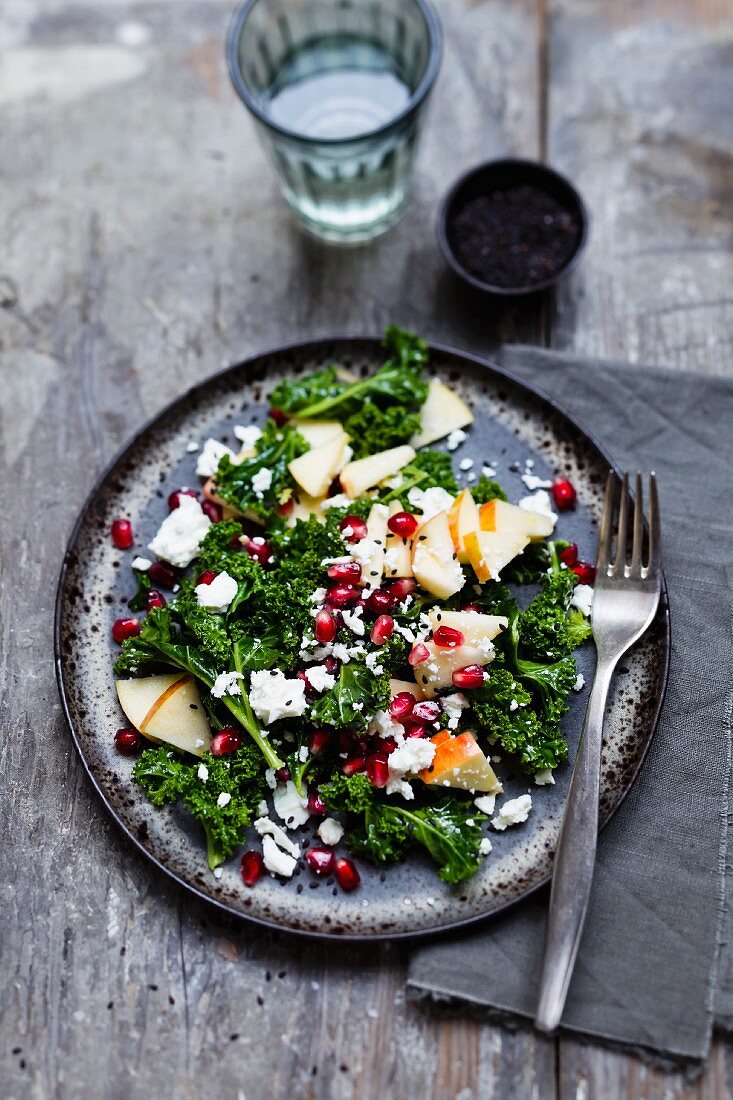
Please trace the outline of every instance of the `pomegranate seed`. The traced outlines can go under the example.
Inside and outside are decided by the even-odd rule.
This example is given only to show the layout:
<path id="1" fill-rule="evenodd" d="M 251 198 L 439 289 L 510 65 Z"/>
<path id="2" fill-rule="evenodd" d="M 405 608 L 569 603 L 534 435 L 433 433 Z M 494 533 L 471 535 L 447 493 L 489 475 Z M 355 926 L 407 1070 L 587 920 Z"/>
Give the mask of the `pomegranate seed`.
<path id="1" fill-rule="evenodd" d="M 253 850 L 249 850 L 242 855 L 241 862 L 241 874 L 244 884 L 249 887 L 254 887 L 263 875 L 265 870 L 264 859 L 261 853 Z"/>
<path id="2" fill-rule="evenodd" d="M 366 767 L 366 760 L 364 756 L 357 756 L 348 759 L 343 763 L 342 768 L 343 773 L 347 776 L 350 776 L 358 772 L 364 771 Z"/>
<path id="3" fill-rule="evenodd" d="M 316 790 L 311 790 L 308 795 L 308 810 L 311 815 L 316 816 L 325 816 L 327 812 L 327 808 L 318 791 Z"/>
<path id="4" fill-rule="evenodd" d="M 346 582 L 358 582 L 361 578 L 362 566 L 357 562 L 344 562 L 334 564 L 328 567 L 327 574 L 329 578 Z"/>
<path id="5" fill-rule="evenodd" d="M 126 550 L 133 546 L 134 539 L 133 528 L 130 521 L 122 518 L 115 519 L 111 526 L 111 537 L 114 544 L 118 549 Z"/>
<path id="6" fill-rule="evenodd" d="M 148 571 L 148 574 L 152 582 L 158 586 L 169 590 L 173 589 L 178 583 L 178 574 L 174 567 L 164 562 L 154 562 Z"/>
<path id="7" fill-rule="evenodd" d="M 370 755 L 366 759 L 366 769 L 369 780 L 374 787 L 381 788 L 385 787 L 389 778 L 389 769 L 387 755 L 380 753 Z"/>
<path id="8" fill-rule="evenodd" d="M 112 628 L 112 635 L 113 639 L 116 643 L 121 644 L 128 638 L 138 636 L 140 632 L 140 624 L 138 618 L 120 618 L 114 621 Z"/>
<path id="9" fill-rule="evenodd" d="M 330 873 L 333 869 L 335 857 L 332 849 L 321 847 L 314 847 L 308 849 L 305 854 L 306 861 L 310 869 L 317 875 L 325 875 Z"/>
<path id="10" fill-rule="evenodd" d="M 561 551 L 558 556 L 560 561 L 569 567 L 574 566 L 578 560 L 578 548 L 576 543 L 569 543 L 568 546 Z"/>
<path id="11" fill-rule="evenodd" d="M 565 479 L 558 479 L 553 484 L 551 488 L 551 493 L 556 507 L 560 510 L 565 510 L 574 506 L 577 499 L 576 491 L 570 481 Z"/>
<path id="12" fill-rule="evenodd" d="M 446 626 L 441 626 L 433 633 L 433 640 L 436 646 L 443 648 L 456 648 L 464 644 L 464 636 L 459 630 Z"/>
<path id="13" fill-rule="evenodd" d="M 385 644 L 388 639 L 392 636 L 394 629 L 394 621 L 392 617 L 388 615 L 380 615 L 377 619 L 371 631 L 371 641 L 378 646 Z"/>
<path id="14" fill-rule="evenodd" d="M 473 604 L 466 604 L 461 610 L 465 613 L 472 613 L 481 614 L 481 609 L 477 605 Z"/>
<path id="15" fill-rule="evenodd" d="M 301 679 L 304 683 L 306 696 L 309 700 L 314 698 L 318 694 L 308 679 L 306 670 L 298 670 L 296 673 L 297 678 Z"/>
<path id="16" fill-rule="evenodd" d="M 339 529 L 346 539 L 353 542 L 360 541 L 367 536 L 367 525 L 365 520 L 358 516 L 350 514 L 347 514 L 341 521 L 339 525 Z"/>
<path id="17" fill-rule="evenodd" d="M 148 591 L 146 598 L 146 610 L 149 612 L 154 609 L 166 606 L 166 601 L 163 595 L 157 590 L 152 589 Z"/>
<path id="18" fill-rule="evenodd" d="M 332 614 L 328 611 L 324 610 L 320 610 L 315 617 L 314 624 L 314 635 L 317 641 L 321 643 L 329 643 L 334 640 L 337 630 L 336 622 Z"/>
<path id="19" fill-rule="evenodd" d="M 360 593 L 359 589 L 352 585 L 346 584 L 341 584 L 328 589 L 327 594 L 327 599 L 330 604 L 339 608 L 348 606 L 356 602 L 360 598 Z"/>
<path id="20" fill-rule="evenodd" d="M 347 730 L 343 730 L 338 733 L 339 751 L 347 754 L 355 752 L 355 740 L 353 735 Z"/>
<path id="21" fill-rule="evenodd" d="M 406 738 L 419 738 L 424 737 L 426 732 L 424 726 L 418 723 L 408 722 L 404 724 L 405 734 Z"/>
<path id="22" fill-rule="evenodd" d="M 580 583 L 590 585 L 594 585 L 596 578 L 596 566 L 590 563 L 583 561 L 579 561 L 570 568 L 578 578 Z"/>
<path id="23" fill-rule="evenodd" d="M 391 611 L 395 605 L 395 599 L 390 593 L 382 589 L 374 589 L 366 599 L 366 607 L 373 612 L 377 614 L 382 614 Z"/>
<path id="24" fill-rule="evenodd" d="M 429 724 L 436 722 L 440 716 L 441 710 L 440 706 L 437 702 L 431 701 L 421 701 L 416 704 L 410 716 L 411 720 L 422 725 Z"/>
<path id="25" fill-rule="evenodd" d="M 412 538 L 419 525 L 417 518 L 413 515 L 405 511 L 402 511 L 397 513 L 389 519 L 387 525 L 389 530 L 396 535 L 403 538 Z"/>
<path id="26" fill-rule="evenodd" d="M 329 656 L 324 659 L 323 664 L 326 672 L 330 675 L 336 675 L 340 669 L 340 663 L 334 656 Z"/>
<path id="27" fill-rule="evenodd" d="M 286 765 L 284 767 L 277 769 L 274 774 L 278 782 L 288 782 L 291 778 L 291 774 L 290 770 Z"/>
<path id="28" fill-rule="evenodd" d="M 407 596 L 413 593 L 417 586 L 417 583 L 414 578 L 403 578 L 393 582 L 389 585 L 387 590 L 394 599 L 400 601 L 404 600 Z"/>
<path id="29" fill-rule="evenodd" d="M 292 497 L 283 503 L 278 506 L 277 511 L 280 516 L 286 517 L 291 514 L 294 506 L 294 499 Z"/>
<path id="30" fill-rule="evenodd" d="M 454 686 L 463 689 L 477 688 L 483 685 L 484 680 L 483 669 L 478 665 L 468 665 L 461 669 L 455 670 L 452 675 L 452 682 Z"/>
<path id="31" fill-rule="evenodd" d="M 212 523 L 218 523 L 222 521 L 223 517 L 223 509 L 221 505 L 216 502 L 208 500 L 204 500 L 201 504 L 202 512 L 210 519 Z"/>
<path id="32" fill-rule="evenodd" d="M 416 703 L 416 697 L 410 692 L 398 692 L 389 704 L 389 715 L 396 721 L 401 721 L 410 715 Z"/>
<path id="33" fill-rule="evenodd" d="M 170 512 L 176 509 L 180 506 L 180 501 L 182 496 L 188 496 L 197 499 L 198 494 L 195 490 L 187 488 L 183 488 L 172 492 L 169 496 L 167 501 Z"/>
<path id="34" fill-rule="evenodd" d="M 348 892 L 353 890 L 360 884 L 361 878 L 356 866 L 352 860 L 344 857 L 336 859 L 334 865 L 334 872 L 336 879 L 343 890 Z"/>
<path id="35" fill-rule="evenodd" d="M 397 747 L 396 741 L 392 737 L 388 738 L 380 738 L 378 744 L 381 752 L 388 755 L 395 751 Z"/>
<path id="36" fill-rule="evenodd" d="M 133 728 L 122 728 L 117 730 L 114 740 L 115 746 L 120 753 L 124 755 L 133 755 L 139 751 L 142 746 L 142 738 L 139 732 Z"/>
<path id="37" fill-rule="evenodd" d="M 408 656 L 408 662 L 411 667 L 415 667 L 427 661 L 430 657 L 430 652 L 426 646 L 422 643 L 416 643 Z"/>
<path id="38" fill-rule="evenodd" d="M 198 576 L 197 585 L 209 586 L 215 580 L 218 575 L 217 573 L 211 570 L 205 570 Z"/>
<path id="39" fill-rule="evenodd" d="M 239 732 L 233 727 L 227 726 L 217 733 L 212 739 L 210 747 L 210 751 L 213 756 L 223 756 L 236 751 L 241 747 L 241 740 Z"/>
<path id="40" fill-rule="evenodd" d="M 287 422 L 288 418 L 286 414 L 282 410 L 272 407 L 269 411 L 268 415 L 270 419 L 274 420 L 278 427 L 282 426 Z"/>
<path id="41" fill-rule="evenodd" d="M 309 737 L 309 747 L 312 755 L 317 756 L 322 755 L 331 745 L 333 737 L 332 732 L 321 729 L 311 733 Z"/>
<path id="42" fill-rule="evenodd" d="M 272 548 L 269 542 L 258 536 L 253 539 L 243 535 L 241 541 L 246 552 L 250 558 L 259 562 L 262 567 L 268 564 L 273 556 Z"/>

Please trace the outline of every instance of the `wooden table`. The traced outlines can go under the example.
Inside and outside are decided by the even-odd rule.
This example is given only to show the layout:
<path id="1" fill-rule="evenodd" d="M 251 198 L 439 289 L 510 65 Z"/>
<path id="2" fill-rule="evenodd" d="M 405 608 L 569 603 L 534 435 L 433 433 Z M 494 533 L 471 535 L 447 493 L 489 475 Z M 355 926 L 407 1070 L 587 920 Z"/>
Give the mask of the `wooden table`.
<path id="1" fill-rule="evenodd" d="M 731 206 L 733 191 L 733 5 L 719 0 L 439 0 L 446 33 L 445 59 L 422 146 L 414 200 L 403 223 L 378 243 L 355 251 L 328 250 L 304 239 L 291 227 L 249 120 L 230 90 L 221 57 L 230 4 L 214 0 L 14 0 L 0 6 L 0 40 L 7 52 L 0 71 L 0 241 L 3 614 L 2 860 L 3 876 L 1 1093 L 6 1098 L 230 1097 L 236 1100 L 431 1100 L 503 1098 L 722 1097 L 733 1078 L 733 1055 L 720 1038 L 699 1081 L 645 1067 L 636 1057 L 424 1010 L 405 999 L 406 952 L 402 947 L 333 948 L 228 924 L 157 875 L 116 832 L 85 779 L 64 728 L 52 673 L 51 620 L 57 572 L 70 526 L 97 471 L 135 427 L 183 388 L 231 360 L 289 339 L 346 331 L 375 333 L 393 319 L 426 335 L 489 354 L 503 341 L 547 342 L 560 348 L 697 371 L 730 372 L 733 329 Z M 544 157 L 574 177 L 594 214 L 590 250 L 578 273 L 554 296 L 521 308 L 471 302 L 443 271 L 434 240 L 435 206 L 456 174 L 480 159 L 509 152 Z"/>

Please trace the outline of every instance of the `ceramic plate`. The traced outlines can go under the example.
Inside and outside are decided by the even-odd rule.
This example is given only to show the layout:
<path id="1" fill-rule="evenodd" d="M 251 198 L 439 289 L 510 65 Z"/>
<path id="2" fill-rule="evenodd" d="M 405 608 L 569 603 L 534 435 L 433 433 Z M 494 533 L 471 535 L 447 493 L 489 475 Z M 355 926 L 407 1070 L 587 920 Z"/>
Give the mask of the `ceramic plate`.
<path id="1" fill-rule="evenodd" d="M 167 512 L 166 497 L 174 487 L 198 484 L 188 443 L 215 435 L 231 443 L 233 424 L 262 423 L 267 415 L 269 392 L 280 378 L 338 362 L 357 372 L 371 372 L 383 359 L 378 340 L 343 337 L 282 348 L 231 367 L 184 394 L 135 435 L 94 487 L 71 536 L 58 589 L 55 642 L 58 681 L 68 723 L 85 767 L 102 800 L 127 836 L 161 869 L 191 891 L 235 915 L 299 933 L 354 939 L 426 935 L 488 917 L 523 898 L 548 881 L 571 765 L 558 769 L 555 786 L 539 788 L 504 762 L 498 767 L 508 798 L 532 790 L 534 808 L 526 824 L 492 835 L 493 851 L 474 878 L 456 888 L 443 884 L 431 863 L 417 852 L 383 872 L 361 861 L 362 886 L 349 895 L 301 867 L 289 882 L 265 877 L 251 890 L 240 879 L 238 858 L 231 858 L 218 881 L 209 871 L 201 831 L 182 809 L 154 809 L 131 780 L 132 762 L 115 752 L 113 734 L 123 722 L 113 686 L 111 626 L 135 588 L 129 553 L 115 549 L 108 534 L 112 519 L 122 514 L 133 520 L 137 553 L 142 553 Z M 433 346 L 430 373 L 448 381 L 473 408 L 476 422 L 455 458 L 473 458 L 477 469 L 490 462 L 514 501 L 527 492 L 519 478 L 529 457 L 534 461 L 533 473 L 546 478 L 561 473 L 572 480 L 578 492 L 577 509 L 562 515 L 559 536 L 577 542 L 583 557 L 594 561 L 608 456 L 571 418 L 548 399 L 492 365 L 442 347 Z M 653 626 L 622 662 L 612 689 L 603 756 L 600 807 L 602 822 L 607 821 L 630 787 L 652 738 L 664 692 L 669 657 L 669 616 L 665 597 Z M 564 725 L 573 761 L 587 700 L 588 689 L 573 697 Z M 594 650 L 589 643 L 578 654 L 579 667 L 588 683 L 593 678 Z M 307 841 L 312 834 L 307 825 L 300 840 Z"/>

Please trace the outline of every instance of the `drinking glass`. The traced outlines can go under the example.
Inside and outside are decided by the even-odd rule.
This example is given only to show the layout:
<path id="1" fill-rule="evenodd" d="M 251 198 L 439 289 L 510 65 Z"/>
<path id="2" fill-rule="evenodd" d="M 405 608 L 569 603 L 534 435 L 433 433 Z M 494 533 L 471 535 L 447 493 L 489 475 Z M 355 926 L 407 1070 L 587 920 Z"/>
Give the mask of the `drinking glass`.
<path id="1" fill-rule="evenodd" d="M 439 21 L 429 0 L 246 0 L 234 14 L 227 41 L 228 68 L 236 91 L 255 118 L 276 166 L 285 199 L 303 226 L 320 238 L 343 243 L 365 241 L 385 231 L 401 217 L 408 199 L 420 117 L 440 66 L 442 37 Z"/>

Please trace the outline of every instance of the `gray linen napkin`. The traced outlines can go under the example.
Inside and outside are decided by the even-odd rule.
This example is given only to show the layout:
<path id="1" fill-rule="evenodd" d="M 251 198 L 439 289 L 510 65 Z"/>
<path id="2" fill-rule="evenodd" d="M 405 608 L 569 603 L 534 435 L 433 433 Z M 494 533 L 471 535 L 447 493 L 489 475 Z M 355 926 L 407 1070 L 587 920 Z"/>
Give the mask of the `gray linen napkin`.
<path id="1" fill-rule="evenodd" d="M 570 357 L 541 349 L 514 346 L 503 349 L 502 365 L 558 400 L 608 448 L 622 468 L 658 471 L 660 487 L 665 569 L 670 592 L 673 648 L 669 689 L 658 731 L 636 784 L 601 837 L 589 915 L 563 1019 L 565 1028 L 602 1040 L 650 1050 L 675 1059 L 703 1059 L 707 1052 L 715 1013 L 722 1023 L 733 1021 L 733 954 L 725 942 L 733 940 L 733 920 L 725 910 L 726 846 L 729 802 L 731 685 L 733 681 L 733 385 L 721 379 Z M 455 999 L 504 1014 L 533 1017 L 544 942 L 548 893 L 544 893 L 467 935 L 433 943 L 412 955 L 408 978 L 414 996 Z"/>

